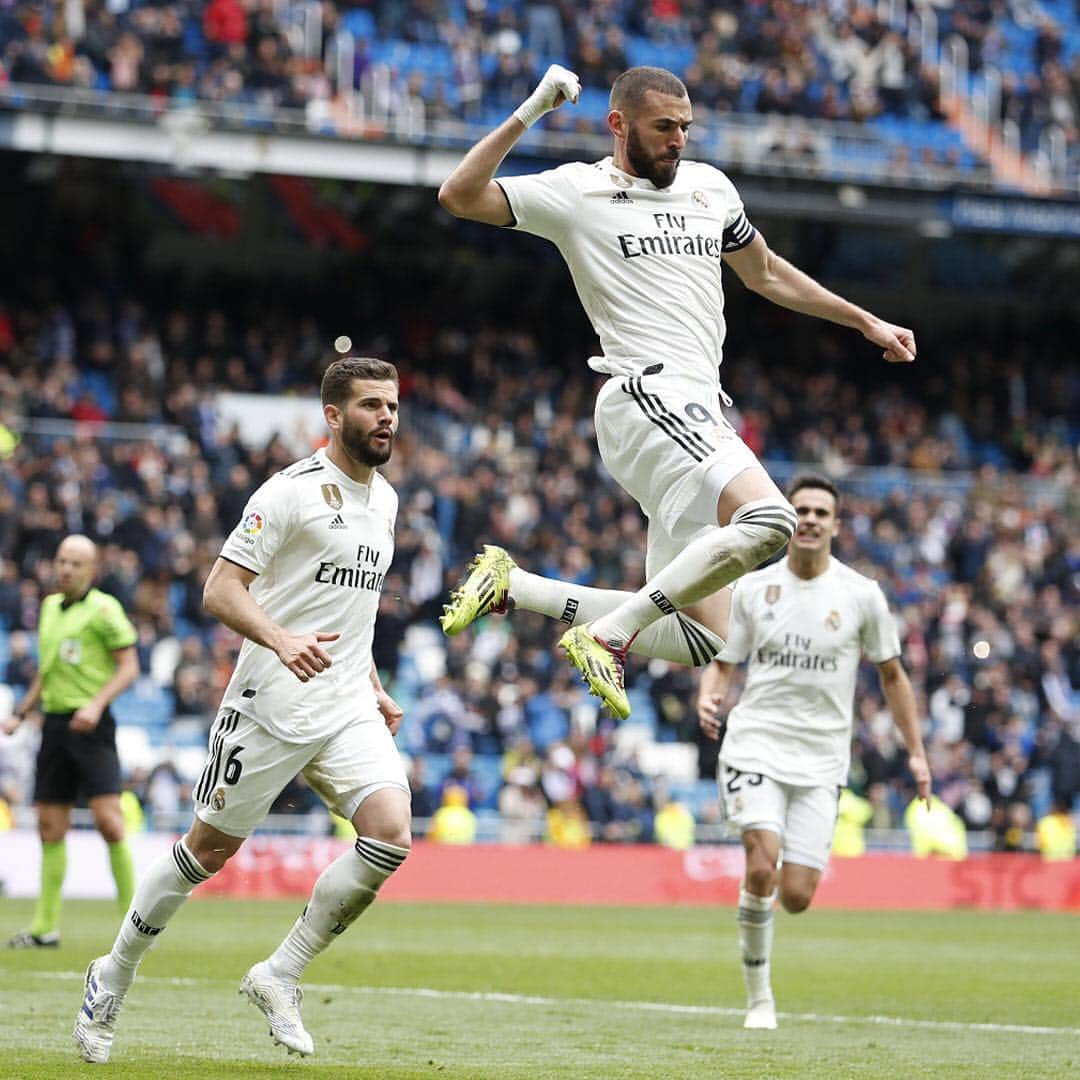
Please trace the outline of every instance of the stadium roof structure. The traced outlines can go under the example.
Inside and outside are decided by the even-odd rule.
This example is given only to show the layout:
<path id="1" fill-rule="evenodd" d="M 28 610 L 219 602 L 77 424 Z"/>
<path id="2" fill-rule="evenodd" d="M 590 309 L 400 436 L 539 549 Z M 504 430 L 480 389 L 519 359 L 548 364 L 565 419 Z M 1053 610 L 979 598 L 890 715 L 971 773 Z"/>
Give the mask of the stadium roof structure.
<path id="1" fill-rule="evenodd" d="M 327 119 L 297 110 L 259 110 L 249 106 L 212 106 L 202 103 L 170 108 L 147 96 L 10 84 L 0 87 L 0 148 L 32 153 L 129 161 L 180 174 L 218 173 L 237 178 L 259 173 L 320 177 L 435 188 L 487 126 L 447 120 L 429 124 L 405 117 Z M 902 133 L 889 127 L 732 114 L 706 114 L 695 127 L 694 157 L 713 162 L 736 177 L 748 201 L 774 214 L 893 226 L 934 237 L 958 231 L 999 232 L 1051 236 L 1080 236 L 1080 201 L 1065 195 L 1049 201 L 997 183 L 987 168 L 912 163 L 898 169 L 894 149 Z M 532 171 L 563 160 L 600 158 L 610 152 L 610 139 L 591 133 L 540 129 L 527 133 L 505 165 L 504 172 Z"/>

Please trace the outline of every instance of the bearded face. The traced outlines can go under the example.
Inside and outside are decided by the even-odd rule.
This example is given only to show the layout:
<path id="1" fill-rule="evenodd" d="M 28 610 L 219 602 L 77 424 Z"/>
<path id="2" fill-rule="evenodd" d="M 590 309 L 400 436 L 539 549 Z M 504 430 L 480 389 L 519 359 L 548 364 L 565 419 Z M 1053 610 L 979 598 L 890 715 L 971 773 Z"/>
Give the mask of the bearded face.
<path id="1" fill-rule="evenodd" d="M 671 185 L 676 176 L 681 155 L 681 147 L 676 147 L 671 139 L 658 139 L 655 133 L 646 132 L 643 136 L 637 123 L 631 122 L 628 127 L 626 146 L 627 158 L 634 174 L 650 180 L 655 187 L 662 189 Z"/>
<path id="2" fill-rule="evenodd" d="M 376 467 L 386 463 L 391 457 L 395 432 L 391 421 L 380 421 L 373 425 L 363 420 L 343 416 L 341 430 L 341 442 L 350 457 L 365 466 Z"/>

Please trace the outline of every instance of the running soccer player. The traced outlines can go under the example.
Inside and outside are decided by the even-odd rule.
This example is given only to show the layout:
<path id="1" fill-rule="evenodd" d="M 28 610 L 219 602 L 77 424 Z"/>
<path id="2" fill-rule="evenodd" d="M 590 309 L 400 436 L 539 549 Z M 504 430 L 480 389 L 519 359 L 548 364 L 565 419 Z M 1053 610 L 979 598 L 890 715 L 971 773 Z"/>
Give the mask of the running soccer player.
<path id="1" fill-rule="evenodd" d="M 509 556 L 499 548 L 484 549 L 452 597 L 442 620 L 445 633 L 458 633 L 478 617 L 513 603 L 572 623 L 560 642 L 592 691 L 620 718 L 630 715 L 623 670 L 627 650 L 701 666 L 721 650 L 731 601 L 726 586 L 782 548 L 795 529 L 795 512 L 720 411 L 719 369 L 725 332 L 721 263 L 727 261 L 745 285 L 779 305 L 857 329 L 893 363 L 915 359 L 915 336 L 833 294 L 773 252 L 748 219 L 732 181 L 711 165 L 681 160 L 693 116 L 685 85 L 666 69 L 636 66 L 617 77 L 611 91 L 608 125 L 614 139 L 613 155 L 593 164 L 572 163 L 537 174 L 493 179 L 501 163 L 523 133 L 545 113 L 579 97 L 579 82 L 572 72 L 553 64 L 531 96 L 510 117 L 471 148 L 440 188 L 439 203 L 456 216 L 533 233 L 555 243 L 568 265 L 581 302 L 602 343 L 603 355 L 589 359 L 590 368 L 610 376 L 596 399 L 594 417 L 600 453 L 614 479 L 637 500 L 649 519 L 646 583 L 637 593 L 579 591 L 562 582 L 534 577 L 519 592 Z"/>
<path id="2" fill-rule="evenodd" d="M 211 732 L 209 758 L 194 791 L 195 817 L 188 833 L 142 877 L 110 953 L 91 961 L 86 976 L 84 1001 L 75 1021 L 74 1037 L 83 1060 L 102 1063 L 109 1059 L 119 1011 L 143 956 L 194 888 L 220 870 L 265 816 L 277 795 L 299 771 L 333 811 L 354 824 L 358 837 L 354 847 L 324 869 L 305 908 L 275 952 L 246 972 L 239 989 L 266 1015 L 274 1041 L 303 1056 L 313 1053 L 313 1040 L 302 1024 L 299 979 L 306 966 L 368 908 L 382 884 L 405 860 L 411 843 L 409 785 L 393 739 L 403 711 L 384 691 L 370 656 L 381 586 L 393 555 L 397 494 L 375 469 L 390 458 L 398 425 L 398 375 L 393 365 L 376 359 L 344 358 L 329 365 L 321 385 L 323 412 L 331 433 L 328 447 L 274 475 L 254 493 L 205 583 L 205 608 L 246 639 Z"/>
<path id="3" fill-rule="evenodd" d="M 745 1028 L 776 1028 L 776 1015 L 770 975 L 775 896 L 794 915 L 809 907 L 830 853 L 840 790 L 847 780 L 857 670 L 863 654 L 877 666 L 883 695 L 909 754 L 908 764 L 920 797 L 930 803 L 931 776 L 925 755 L 914 693 L 901 661 L 898 634 L 879 585 L 831 557 L 831 543 L 838 529 L 836 487 L 826 479 L 808 476 L 796 480 L 789 495 L 799 521 L 785 559 L 744 578 L 735 590 L 727 646 L 702 674 L 698 703 L 699 722 L 707 737 L 721 739 L 719 785 L 726 818 L 741 834 L 747 862 L 737 912 L 747 1004 Z M 745 689 L 724 723 L 721 713 L 735 664 L 749 659 Z"/>

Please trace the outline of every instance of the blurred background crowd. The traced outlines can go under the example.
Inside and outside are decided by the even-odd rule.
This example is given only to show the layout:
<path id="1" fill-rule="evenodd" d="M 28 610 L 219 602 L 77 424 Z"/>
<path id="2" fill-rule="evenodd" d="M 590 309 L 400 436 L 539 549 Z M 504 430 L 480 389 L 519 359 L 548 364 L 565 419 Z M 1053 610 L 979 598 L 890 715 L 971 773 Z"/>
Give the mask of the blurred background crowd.
<path id="1" fill-rule="evenodd" d="M 351 334 L 353 351 L 393 359 L 402 371 L 403 432 L 387 474 L 401 495 L 396 557 L 381 603 L 375 658 L 407 715 L 398 743 L 408 756 L 419 828 L 440 839 L 688 842 L 722 836 L 715 786 L 716 748 L 697 735 L 694 673 L 659 662 L 630 664 L 631 723 L 603 718 L 553 647 L 560 628 L 523 612 L 447 641 L 436 627 L 442 601 L 483 542 L 502 543 L 526 569 L 604 587 L 635 589 L 643 579 L 644 519 L 600 465 L 590 422 L 597 381 L 581 361 L 595 350 L 559 258 L 544 244 L 449 220 L 413 175 L 382 171 L 384 156 L 409 148 L 427 163 L 508 115 L 553 60 L 574 68 L 584 83 L 579 106 L 550 114 L 522 147 L 549 164 L 604 130 L 609 82 L 629 64 L 660 64 L 684 77 L 696 108 L 692 151 L 730 170 L 773 248 L 860 302 L 915 327 L 922 345 L 916 366 L 888 369 L 850 332 L 795 317 L 734 290 L 723 378 L 734 424 L 782 485 L 809 468 L 833 477 L 844 494 L 838 556 L 880 581 L 893 607 L 923 714 L 939 798 L 977 845 L 1022 849 L 1052 805 L 1080 807 L 1080 377 L 1075 352 L 1075 221 L 1066 164 L 1078 143 L 1080 10 L 1072 0 L 827 0 L 340 0 L 0 0 L 0 119 L 116 119 L 57 154 L 0 150 L 0 712 L 20 697 L 34 670 L 36 620 L 58 541 L 71 531 L 89 534 L 103 550 L 100 585 L 121 599 L 138 627 L 142 678 L 115 706 L 131 794 L 151 825 L 182 823 L 212 717 L 240 643 L 201 611 L 201 584 L 254 487 L 319 441 L 318 383 L 338 334 Z M 218 126 L 375 164 L 335 180 L 263 173 L 253 159 L 196 170 L 189 154 L 206 127 L 177 125 L 171 160 L 93 144 L 124 131 L 154 136 L 195 112 Z M 851 822 L 887 841 L 912 798 L 902 753 L 870 667 L 861 673 L 853 747 Z M 34 732 L 0 740 L 0 799 L 19 809 L 30 799 Z M 279 820 L 321 832 L 332 826 L 314 795 L 297 781 L 278 800 Z M 1018 165 L 1016 153 L 1038 149 L 1060 187 Z M 977 227 L 951 212 L 955 184 L 975 203 Z M 1057 204 L 1009 198 L 1056 189 Z"/>
<path id="2" fill-rule="evenodd" d="M 1077 454 L 1080 387 L 1076 366 L 1057 363 L 1060 340 L 1037 328 L 938 342 L 934 360 L 903 370 L 884 368 L 851 332 L 752 308 L 722 368 L 735 425 L 782 483 L 809 466 L 836 478 L 845 495 L 836 555 L 881 582 L 899 621 L 904 655 L 919 697 L 938 795 L 984 843 L 1003 849 L 1021 849 L 1055 797 L 1071 805 L 1080 793 L 1080 489 Z M 411 329 L 407 341 L 358 340 L 353 351 L 378 353 L 398 363 L 402 374 L 403 429 L 386 474 L 401 495 L 396 558 L 384 590 L 375 644 L 377 664 L 408 715 L 398 742 L 409 758 L 416 816 L 441 839 L 546 837 L 565 845 L 654 839 L 677 845 L 718 834 L 714 746 L 698 737 L 694 673 L 662 662 L 630 662 L 633 720 L 619 727 L 600 714 L 554 648 L 558 625 L 526 613 L 487 620 L 474 631 L 448 641 L 436 628 L 442 600 L 483 542 L 503 544 L 529 570 L 604 587 L 634 589 L 643 581 L 644 519 L 600 465 L 590 423 L 596 379 L 584 366 L 553 367 L 530 332 L 493 323 Z M 212 306 L 147 307 L 133 293 L 109 296 L 89 290 L 47 305 L 11 303 L 0 312 L 0 677 L 16 702 L 33 673 L 34 630 L 41 599 L 51 588 L 51 557 L 64 534 L 84 531 L 102 546 L 100 586 L 120 598 L 138 628 L 142 679 L 115 707 L 131 786 L 150 818 L 164 824 L 186 815 L 190 786 L 239 641 L 201 611 L 201 583 L 255 485 L 308 450 L 319 432 L 271 431 L 223 406 L 236 393 L 270 393 L 297 403 L 315 394 L 335 331 L 316 320 L 255 311 L 244 318 Z M 912 794 L 904 757 L 872 672 L 864 670 L 857 699 L 851 789 L 866 800 L 871 828 L 898 828 Z M 28 800 L 32 740 L 0 740 L 1 793 L 15 806 Z M 297 782 L 275 809 L 304 816 L 314 830 L 330 827 L 313 794 Z"/>

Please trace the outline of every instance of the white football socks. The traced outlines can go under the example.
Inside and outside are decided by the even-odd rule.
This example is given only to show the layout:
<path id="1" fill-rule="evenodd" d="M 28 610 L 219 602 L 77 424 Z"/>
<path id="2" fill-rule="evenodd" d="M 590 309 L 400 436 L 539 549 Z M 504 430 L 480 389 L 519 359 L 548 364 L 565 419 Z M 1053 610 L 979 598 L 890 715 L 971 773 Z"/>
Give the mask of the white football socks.
<path id="1" fill-rule="evenodd" d="M 635 595 L 630 592 L 592 588 L 534 574 L 516 567 L 509 574 L 510 594 L 516 608 L 532 611 L 561 621 L 571 626 L 591 622 L 610 612 Z M 723 649 L 724 641 L 708 627 L 684 614 L 677 612 L 659 619 L 640 633 L 634 641 L 630 651 L 638 655 L 665 660 L 687 666 L 705 666 Z"/>
<path id="2" fill-rule="evenodd" d="M 307 905 L 279 946 L 267 961 L 274 976 L 294 982 L 298 980 L 307 965 L 353 923 L 371 904 L 381 886 L 406 858 L 410 849 L 367 837 L 358 837 L 353 851 L 347 851 L 326 867 L 316 882 Z"/>
<path id="3" fill-rule="evenodd" d="M 769 498 L 745 503 L 733 516 L 729 525 L 711 530 L 692 542 L 639 590 L 617 608 L 594 621 L 590 628 L 593 635 L 619 648 L 664 616 L 702 600 L 733 582 L 783 547 L 793 534 L 797 523 L 795 512 L 788 502 Z"/>
<path id="4" fill-rule="evenodd" d="M 155 861 L 140 880 L 109 955 L 101 966 L 100 977 L 107 988 L 118 994 L 126 993 L 134 979 L 139 962 L 195 887 L 212 876 L 193 856 L 181 838 L 174 845 L 171 852 Z"/>
<path id="5" fill-rule="evenodd" d="M 736 919 L 738 926 L 743 975 L 749 1005 L 772 998 L 770 965 L 774 926 L 774 911 L 775 891 L 767 897 L 758 897 L 741 886 Z"/>

